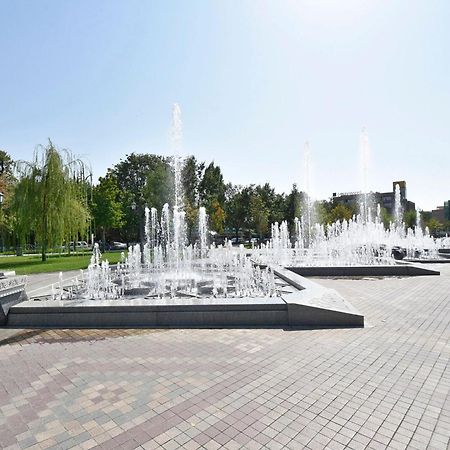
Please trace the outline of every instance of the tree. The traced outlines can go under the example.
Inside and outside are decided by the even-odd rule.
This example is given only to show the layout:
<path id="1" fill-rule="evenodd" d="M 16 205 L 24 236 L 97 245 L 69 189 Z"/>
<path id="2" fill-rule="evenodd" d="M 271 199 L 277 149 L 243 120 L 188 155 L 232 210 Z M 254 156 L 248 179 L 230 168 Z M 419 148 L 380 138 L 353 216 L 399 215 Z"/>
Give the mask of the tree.
<path id="1" fill-rule="evenodd" d="M 227 227 L 233 230 L 236 237 L 238 240 L 240 231 L 249 226 L 251 214 L 250 213 L 250 200 L 253 190 L 252 186 L 243 187 L 230 184 L 227 185 L 226 194 L 225 210 L 226 216 L 226 223 Z"/>
<path id="2" fill-rule="evenodd" d="M 95 223 L 95 225 L 101 229 L 102 233 L 102 244 L 105 245 L 106 239 L 106 232 L 114 228 L 120 228 L 123 223 L 123 219 L 124 215 L 119 200 L 119 190 L 117 185 L 117 181 L 112 173 L 108 172 L 104 178 L 100 178 L 98 184 L 94 187 L 93 194 L 93 200 L 92 211 Z"/>
<path id="3" fill-rule="evenodd" d="M 354 211 L 349 207 L 341 203 L 338 203 L 330 210 L 326 216 L 325 222 L 329 224 L 337 221 L 341 221 L 345 220 L 348 221 L 354 216 Z"/>
<path id="4" fill-rule="evenodd" d="M 203 176 L 200 182 L 199 187 L 200 202 L 206 209 L 209 216 L 211 216 L 214 211 L 213 205 L 216 201 L 222 206 L 225 201 L 225 195 L 226 187 L 224 183 L 222 174 L 219 166 L 215 166 L 214 162 L 211 162 L 204 171 Z"/>
<path id="5" fill-rule="evenodd" d="M 210 216 L 210 224 L 212 229 L 221 235 L 224 231 L 224 226 L 226 215 L 225 211 L 222 207 L 218 200 L 213 200 L 211 206 L 212 212 Z"/>
<path id="6" fill-rule="evenodd" d="M 189 241 L 192 241 L 192 233 L 195 228 L 198 217 L 199 199 L 199 187 L 200 181 L 203 176 L 203 174 L 205 163 L 198 163 L 194 156 L 191 156 L 186 158 L 182 170 L 182 180 L 184 195 L 184 207 Z"/>
<path id="7" fill-rule="evenodd" d="M 254 228 L 260 239 L 262 239 L 268 230 L 269 222 L 269 212 L 261 196 L 257 194 L 253 194 L 250 199 L 250 211 L 252 224 Z"/>
<path id="8" fill-rule="evenodd" d="M 298 190 L 296 184 L 293 184 L 292 189 L 290 193 L 286 198 L 286 202 L 285 219 L 287 220 L 291 230 L 293 230 L 294 222 L 295 217 L 300 218 L 301 213 L 302 197 L 301 193 Z"/>
<path id="9" fill-rule="evenodd" d="M 331 219 L 330 216 L 331 212 L 335 205 L 334 205 L 332 201 L 322 200 L 323 201 L 319 201 L 315 202 L 315 207 L 317 218 L 317 222 L 324 225 L 330 223 Z"/>
<path id="10" fill-rule="evenodd" d="M 164 204 L 171 201 L 173 196 L 173 190 L 171 185 L 172 175 L 170 165 L 166 162 L 162 161 L 155 164 L 152 168 L 148 170 L 146 184 L 143 190 L 143 197 L 145 202 L 148 207 L 153 207 L 160 211 L 162 210 Z"/>
<path id="11" fill-rule="evenodd" d="M 3 195 L 0 207 L 0 224 L 1 246 L 1 250 L 3 250 L 5 243 L 11 235 L 13 228 L 13 223 L 14 217 L 10 209 L 11 198 L 13 194 L 15 185 L 17 182 L 13 172 L 14 163 L 10 156 L 7 152 L 0 150 L 0 193 Z"/>
<path id="12" fill-rule="evenodd" d="M 214 162 L 212 162 L 205 168 L 203 176 L 199 185 L 199 190 L 201 199 L 206 203 L 210 200 L 215 199 L 222 203 L 225 199 L 225 195 L 226 187 L 223 180 L 223 176 L 221 170 L 219 166 L 215 166 Z"/>
<path id="13" fill-rule="evenodd" d="M 383 224 L 385 229 L 388 229 L 390 225 L 393 221 L 393 216 L 390 214 L 389 213 L 387 209 L 383 207 L 381 207 L 380 212 L 380 217 L 381 221 Z"/>
<path id="14" fill-rule="evenodd" d="M 46 261 L 48 248 L 62 243 L 63 240 L 73 236 L 77 241 L 78 235 L 86 232 L 90 216 L 85 199 L 79 181 L 83 180 L 87 167 L 81 160 L 76 158 L 67 150 L 58 151 L 50 140 L 47 147 L 38 147 L 31 162 L 21 161 L 16 164 L 20 179 L 16 186 L 14 198 L 14 209 L 16 216 L 16 227 L 20 240 L 23 241 L 29 233 L 34 233 L 41 246 L 42 261 Z"/>
<path id="15" fill-rule="evenodd" d="M 119 190 L 119 200 L 123 207 L 124 218 L 122 230 L 125 232 L 126 240 L 134 240 L 137 236 L 142 243 L 144 236 L 144 206 L 155 207 L 160 210 L 164 202 L 170 201 L 173 197 L 173 192 L 169 183 L 170 173 L 169 161 L 161 156 L 148 154 L 138 154 L 132 153 L 113 167 L 111 171 L 117 181 L 117 185 Z"/>
<path id="16" fill-rule="evenodd" d="M 429 229 L 431 235 L 435 235 L 440 231 L 443 229 L 443 224 L 433 217 L 431 217 L 426 223 L 426 225 Z"/>
<path id="17" fill-rule="evenodd" d="M 205 166 L 205 163 L 199 163 L 194 156 L 190 156 L 185 159 L 182 171 L 182 181 L 184 193 L 184 197 L 185 205 L 198 208 L 199 198 L 200 180 L 202 180 Z"/>
<path id="18" fill-rule="evenodd" d="M 255 186 L 255 193 L 260 197 L 265 208 L 267 210 L 268 220 L 269 223 L 280 222 L 285 219 L 286 205 L 286 200 L 284 194 L 276 194 L 274 188 L 273 189 L 268 182 L 263 185 Z"/>
<path id="19" fill-rule="evenodd" d="M 9 154 L 5 150 L 0 150 L 0 189 L 3 194 L 7 188 L 7 182 L 15 179 L 13 171 L 14 171 L 14 162 Z"/>
<path id="20" fill-rule="evenodd" d="M 444 231 L 448 234 L 450 230 L 450 220 L 446 220 L 443 225 L 443 231 Z"/>
<path id="21" fill-rule="evenodd" d="M 408 210 L 410 211 L 406 211 L 403 215 L 403 220 L 405 224 L 406 228 L 414 228 L 416 225 L 417 215 L 415 210 Z"/>

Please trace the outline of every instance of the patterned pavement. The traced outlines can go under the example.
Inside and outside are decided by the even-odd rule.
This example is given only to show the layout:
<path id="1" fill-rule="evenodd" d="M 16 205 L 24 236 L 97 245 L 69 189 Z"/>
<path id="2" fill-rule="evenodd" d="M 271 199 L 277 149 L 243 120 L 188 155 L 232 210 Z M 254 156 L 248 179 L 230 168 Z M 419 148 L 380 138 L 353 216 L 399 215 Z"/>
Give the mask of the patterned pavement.
<path id="1" fill-rule="evenodd" d="M 165 449 L 260 449 L 345 449 L 447 449 L 450 443 L 450 269 L 447 265 L 439 277 L 348 280 L 316 280 L 324 285 L 335 288 L 366 316 L 369 327 L 362 329 L 311 330 L 293 331 L 272 329 L 180 330 L 0 330 L 0 449 L 66 449 L 70 448 Z"/>

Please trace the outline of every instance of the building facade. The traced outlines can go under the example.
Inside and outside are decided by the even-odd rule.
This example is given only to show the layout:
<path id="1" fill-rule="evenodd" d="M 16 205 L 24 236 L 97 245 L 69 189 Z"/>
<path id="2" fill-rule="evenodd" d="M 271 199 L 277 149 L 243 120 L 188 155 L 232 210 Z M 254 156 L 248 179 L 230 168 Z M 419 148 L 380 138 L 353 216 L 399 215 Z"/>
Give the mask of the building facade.
<path id="1" fill-rule="evenodd" d="M 407 199 L 407 190 L 405 181 L 394 181 L 392 187 L 392 191 L 386 192 L 371 192 L 371 197 L 375 207 L 379 203 L 381 207 L 385 208 L 390 215 L 394 215 L 395 203 L 395 195 L 396 185 L 399 185 L 400 196 L 400 200 L 403 212 L 415 210 L 415 203 Z M 349 193 L 334 193 L 332 198 L 333 204 L 342 204 L 349 206 L 358 207 L 363 195 L 361 192 L 351 192 Z"/>
<path id="2" fill-rule="evenodd" d="M 431 211 L 431 217 L 437 220 L 441 223 L 444 224 L 448 221 L 450 221 L 450 200 L 446 201 L 445 201 L 443 206 L 439 206 L 435 209 Z"/>

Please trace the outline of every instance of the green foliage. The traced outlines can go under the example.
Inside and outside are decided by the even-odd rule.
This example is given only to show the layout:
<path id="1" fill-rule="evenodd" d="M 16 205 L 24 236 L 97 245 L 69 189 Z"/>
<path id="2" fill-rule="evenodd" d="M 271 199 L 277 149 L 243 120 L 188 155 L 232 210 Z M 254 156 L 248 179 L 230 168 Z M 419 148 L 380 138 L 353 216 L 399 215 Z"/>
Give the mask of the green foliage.
<path id="1" fill-rule="evenodd" d="M 116 178 L 118 187 L 121 192 L 131 193 L 133 199 L 137 202 L 141 201 L 145 195 L 149 174 L 162 165 L 166 165 L 167 163 L 164 158 L 156 155 L 146 154 L 137 154 L 133 153 L 126 156 L 126 159 L 115 165 L 111 171 Z"/>
<path id="2" fill-rule="evenodd" d="M 154 207 L 160 210 L 165 202 L 170 201 L 173 196 L 170 180 L 171 176 L 169 161 L 161 156 L 148 154 L 138 154 L 132 153 L 113 167 L 110 172 L 116 180 L 119 193 L 118 201 L 122 204 L 123 224 L 122 230 L 126 240 L 134 240 L 138 237 L 143 240 L 144 224 L 143 219 L 145 206 Z"/>
<path id="3" fill-rule="evenodd" d="M 430 234 L 434 235 L 443 230 L 443 224 L 433 217 L 432 217 L 424 224 L 429 228 Z"/>
<path id="4" fill-rule="evenodd" d="M 211 217 L 214 213 L 216 208 L 213 206 L 218 204 L 223 205 L 225 201 L 225 195 L 226 189 L 220 167 L 211 162 L 205 169 L 198 187 L 199 191 L 200 203 L 206 208 L 207 214 Z"/>
<path id="5" fill-rule="evenodd" d="M 93 190 L 93 197 L 92 212 L 95 225 L 102 230 L 102 242 L 105 243 L 107 230 L 120 228 L 123 224 L 124 216 L 119 199 L 119 191 L 117 181 L 112 173 L 110 171 L 104 178 L 100 178 L 98 183 Z"/>
<path id="6" fill-rule="evenodd" d="M 430 220 L 432 216 L 431 215 L 431 211 L 421 211 L 421 217 L 422 223 L 426 224 Z"/>
<path id="7" fill-rule="evenodd" d="M 406 228 L 414 228 L 416 225 L 417 215 L 415 210 L 409 210 L 411 211 L 406 211 L 403 215 L 403 220 L 405 224 Z"/>
<path id="8" fill-rule="evenodd" d="M 188 205 L 193 208 L 198 208 L 199 197 L 200 179 L 202 181 L 205 164 L 197 162 L 196 158 L 193 156 L 189 156 L 191 157 L 186 158 L 182 171 L 182 180 L 184 192 L 185 200 L 185 205 Z"/>
<path id="9" fill-rule="evenodd" d="M 200 200 L 206 205 L 210 205 L 213 200 L 217 200 L 221 203 L 223 203 L 225 199 L 225 195 L 226 187 L 223 180 L 223 176 L 221 170 L 219 166 L 215 166 L 214 162 L 211 162 L 205 170 L 199 186 Z"/>
<path id="10" fill-rule="evenodd" d="M 15 226 L 19 239 L 22 243 L 33 232 L 42 249 L 42 261 L 46 260 L 47 248 L 61 244 L 65 240 L 77 240 L 78 236 L 86 232 L 90 217 L 80 179 L 84 181 L 86 166 L 81 160 L 77 159 L 67 150 L 58 151 L 50 140 L 47 147 L 38 147 L 31 162 L 18 162 L 16 166 L 19 174 L 19 181 L 16 185 L 12 208 L 16 216 Z"/>
<path id="11" fill-rule="evenodd" d="M 267 232 L 269 227 L 269 211 L 262 197 L 257 194 L 253 194 L 250 199 L 250 207 L 251 221 L 252 225 L 261 239 Z"/>
<path id="12" fill-rule="evenodd" d="M 199 199 L 199 189 L 200 181 L 203 177 L 204 163 L 198 163 L 194 156 L 190 156 L 185 161 L 182 171 L 182 181 L 184 193 L 184 198 L 186 218 L 189 239 L 191 239 L 193 230 L 195 229 L 198 217 Z"/>
<path id="13" fill-rule="evenodd" d="M 380 214 L 381 220 L 385 228 L 387 229 L 393 221 L 393 216 L 389 214 L 386 208 L 382 207 L 381 206 Z"/>
<path id="14" fill-rule="evenodd" d="M 225 211 L 222 207 L 218 200 L 213 200 L 211 206 L 212 211 L 210 217 L 210 225 L 212 229 L 220 234 L 224 233 L 224 226 L 226 215 Z"/>
<path id="15" fill-rule="evenodd" d="M 148 171 L 147 182 L 143 192 L 143 196 L 145 203 L 148 207 L 153 207 L 160 211 L 162 210 L 163 206 L 166 202 L 170 202 L 173 195 L 172 188 L 170 182 L 172 178 L 172 174 L 168 163 L 164 161 L 160 161 L 155 164 L 152 169 Z"/>
<path id="16" fill-rule="evenodd" d="M 354 214 L 354 210 L 348 206 L 344 205 L 345 204 L 338 203 L 329 211 L 325 218 L 325 223 L 331 224 L 337 221 L 341 221 L 345 220 L 348 221 L 352 218 Z"/>
<path id="17" fill-rule="evenodd" d="M 253 189 L 251 186 L 245 187 L 233 185 L 231 183 L 227 185 L 226 194 L 225 210 L 226 216 L 226 227 L 234 231 L 236 237 L 239 237 L 239 232 L 244 228 L 249 226 L 251 217 L 250 208 L 250 200 Z"/>
<path id="18" fill-rule="evenodd" d="M 288 224 L 292 227 L 295 217 L 299 218 L 301 214 L 302 200 L 302 196 L 298 189 L 296 184 L 293 184 L 292 189 L 290 193 L 286 199 L 286 213 L 284 219 L 288 221 Z"/>
<path id="19" fill-rule="evenodd" d="M 3 195 L 3 202 L 0 206 L 0 231 L 1 247 L 3 248 L 5 244 L 8 244 L 13 231 L 14 223 L 14 216 L 10 208 L 11 200 L 17 180 L 13 174 L 14 163 L 10 156 L 7 152 L 0 150 L 0 161 L 2 161 L 2 169 L 3 171 L 0 175 L 0 191 Z"/>
<path id="20" fill-rule="evenodd" d="M 103 233 L 103 242 L 107 233 L 119 240 L 134 241 L 144 238 L 144 210 L 146 206 L 162 210 L 164 203 L 173 204 L 174 196 L 173 182 L 174 174 L 169 158 L 150 154 L 131 154 L 110 169 L 94 188 L 90 199 L 88 193 L 90 188 L 86 183 L 85 168 L 66 151 L 58 152 L 50 142 L 49 146 L 36 154 L 32 163 L 18 163 L 20 179 L 8 178 L 9 192 L 5 182 L 5 175 L 0 177 L 0 189 L 6 193 L 14 191 L 14 201 L 10 201 L 12 195 L 6 195 L 7 201 L 0 213 L 0 225 L 3 238 L 14 231 L 21 240 L 38 241 L 44 249 L 72 240 L 76 241 L 80 233 L 84 233 L 89 222 L 88 205 L 91 209 L 97 230 Z M 277 194 L 270 184 L 242 186 L 225 184 L 220 167 L 213 162 L 208 165 L 191 156 L 184 160 L 181 176 L 188 237 L 191 242 L 196 233 L 199 207 L 204 206 L 209 217 L 210 228 L 220 234 L 233 234 L 237 237 L 256 234 L 262 238 L 268 236 L 271 223 L 287 220 L 292 232 L 295 217 L 300 217 L 307 200 L 306 195 L 294 184 L 289 194 Z M 323 224 L 350 219 L 356 212 L 352 205 L 335 204 L 331 201 L 315 202 L 316 215 L 314 219 Z M 415 226 L 415 211 L 405 214 L 404 220 L 408 226 Z M 386 228 L 392 219 L 382 207 L 381 217 Z M 431 221 L 431 230 L 442 230 L 442 225 Z M 5 167 L 10 167 L 9 156 L 0 152 L 7 162 Z M 423 224 L 430 220 L 423 214 Z"/>
<path id="21" fill-rule="evenodd" d="M 14 178 L 14 173 L 13 175 L 14 167 L 14 162 L 11 157 L 6 151 L 2 150 L 0 150 L 0 157 L 1 167 L 0 167 L 2 174 L 1 172 L 2 177 L 7 177 Z"/>
<path id="22" fill-rule="evenodd" d="M 280 222 L 285 219 L 286 205 L 286 199 L 284 194 L 276 194 L 274 188 L 271 187 L 269 183 L 265 183 L 264 185 L 256 186 L 254 190 L 256 195 L 260 196 L 263 204 L 268 214 L 268 223 Z"/>
<path id="23" fill-rule="evenodd" d="M 324 225 L 328 224 L 330 219 L 330 213 L 334 206 L 332 202 L 330 201 L 316 201 L 315 204 L 316 220 L 320 223 Z"/>

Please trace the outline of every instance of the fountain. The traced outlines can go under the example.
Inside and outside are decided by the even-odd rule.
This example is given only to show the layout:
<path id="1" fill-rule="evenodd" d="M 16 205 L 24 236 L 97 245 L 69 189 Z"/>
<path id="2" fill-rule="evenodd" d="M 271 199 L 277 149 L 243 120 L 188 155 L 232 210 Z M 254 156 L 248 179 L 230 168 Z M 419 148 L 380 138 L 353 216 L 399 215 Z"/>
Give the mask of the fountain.
<path id="1" fill-rule="evenodd" d="M 373 197 L 369 190 L 369 176 L 370 154 L 371 154 L 368 133 L 366 129 L 367 128 L 363 128 L 360 135 L 360 153 L 361 165 L 362 191 L 360 202 L 360 215 L 362 220 L 368 222 L 372 220 Z"/>
<path id="2" fill-rule="evenodd" d="M 142 256 L 140 244 L 129 248 L 127 257 L 114 268 L 110 268 L 107 261 L 101 261 L 101 256 L 97 244 L 94 249 L 94 253 L 85 278 L 85 289 L 79 289 L 78 295 L 90 299 L 117 299 L 122 297 L 141 296 L 147 299 L 156 298 L 200 298 L 210 296 L 228 298 L 250 296 L 274 297 L 278 295 L 273 272 L 270 267 L 261 268 L 250 261 L 242 250 L 236 254 L 230 246 L 213 250 L 221 257 L 209 257 L 207 215 L 204 207 L 199 207 L 198 222 L 198 240 L 193 244 L 187 243 L 187 237 L 181 174 L 183 166 L 183 159 L 181 155 L 182 124 L 180 107 L 175 103 L 172 112 L 172 125 L 171 136 L 173 152 L 172 167 L 174 175 L 174 203 L 171 209 L 168 203 L 164 204 L 159 220 L 156 208 L 145 208 L 145 242 Z"/>
<path id="3" fill-rule="evenodd" d="M 326 226 L 317 223 L 313 225 L 314 239 L 307 248 L 303 245 L 304 221 L 300 219 L 295 219 L 295 236 L 291 240 L 286 222 L 272 224 L 272 237 L 268 243 L 253 250 L 253 259 L 261 263 L 273 262 L 288 267 L 302 275 L 330 276 L 343 275 L 351 276 L 370 275 L 384 276 L 395 275 L 438 275 L 440 272 L 408 264 L 408 262 L 446 262 L 443 252 L 438 254 L 438 250 L 443 248 L 444 240 L 436 240 L 431 237 L 428 229 L 422 230 L 420 224 L 413 229 L 407 229 L 401 219 L 394 220 L 386 230 L 381 220 L 379 204 L 376 216 L 364 218 L 359 214 L 349 220 L 337 221 Z"/>
<path id="4" fill-rule="evenodd" d="M 180 107 L 175 103 L 172 110 L 172 168 L 174 175 L 174 200 L 172 206 L 166 203 L 160 212 L 150 205 L 145 208 L 145 244 L 130 246 L 127 253 L 122 253 L 121 261 L 115 267 L 103 259 L 98 244 L 94 245 L 90 265 L 68 284 L 61 280 L 53 286 L 49 295 L 27 301 L 13 307 L 8 316 L 8 324 L 15 326 L 119 327 L 124 326 L 184 326 L 205 327 L 230 326 L 363 326 L 364 318 L 335 291 L 323 288 L 273 262 L 289 263 L 291 244 L 287 222 L 272 225 L 273 239 L 266 251 L 277 256 L 271 261 L 258 261 L 257 254 L 252 254 L 241 245 L 237 250 L 228 242 L 222 246 L 208 245 L 208 219 L 205 208 L 199 207 L 196 241 L 190 243 L 187 238 L 181 174 L 184 160 L 181 155 L 182 127 Z M 295 252 L 314 252 L 325 233 L 314 222 L 314 206 L 311 196 L 306 195 L 306 215 L 295 222 L 298 230 Z M 309 173 L 309 145 L 305 144 L 305 171 Z"/>
<path id="5" fill-rule="evenodd" d="M 400 188 L 399 184 L 395 184 L 394 199 L 394 227 L 397 229 L 403 229 L 402 216 L 403 218 L 403 209 L 401 203 L 401 199 Z"/>
<path id="6" fill-rule="evenodd" d="M 302 213 L 300 221 L 302 230 L 301 235 L 297 236 L 298 245 L 307 248 L 312 246 L 315 236 L 315 226 L 316 216 L 315 203 L 312 194 L 312 185 L 311 187 L 312 179 L 311 154 L 309 142 L 306 142 L 304 148 L 304 194 L 301 207 Z M 300 236 L 303 242 L 299 242 Z"/>
<path id="7" fill-rule="evenodd" d="M 359 213 L 349 220 L 337 221 L 326 226 L 317 222 L 311 192 L 311 176 L 310 147 L 308 141 L 305 145 L 304 158 L 304 190 L 301 217 L 294 220 L 294 236 L 290 236 L 286 222 L 272 224 L 270 242 L 254 250 L 253 258 L 262 263 L 271 261 L 288 267 L 329 268 L 325 270 L 304 270 L 300 273 L 333 274 L 333 267 L 335 273 L 371 273 L 400 274 L 404 272 L 422 274 L 431 272 L 423 270 L 400 269 L 395 262 L 406 257 L 432 261 L 438 256 L 438 248 L 443 244 L 431 238 L 428 230 L 423 231 L 419 220 L 414 229 L 406 229 L 403 219 L 403 210 L 401 200 L 400 185 L 395 185 L 394 216 L 389 228 L 385 229 L 381 219 L 381 206 L 377 205 L 376 214 L 373 214 L 373 195 L 369 191 L 369 175 L 370 145 L 367 131 L 364 127 L 360 136 L 361 178 L 362 191 L 359 202 Z M 352 270 L 335 269 L 343 267 L 352 268 Z M 356 269 L 364 266 L 364 270 Z"/>
<path id="8" fill-rule="evenodd" d="M 115 268 L 102 258 L 98 244 L 95 244 L 89 267 L 68 285 L 64 284 L 61 276 L 49 296 L 24 302 L 11 308 L 8 318 L 8 325 L 26 327 L 130 327 L 143 326 L 182 327 L 267 326 L 285 327 L 306 326 L 310 327 L 339 326 L 351 327 L 364 325 L 364 317 L 333 290 L 324 288 L 292 272 L 274 264 L 259 264 L 250 259 L 242 244 L 236 251 L 229 242 L 224 246 L 207 246 L 207 218 L 205 210 L 201 210 L 199 216 L 199 240 L 192 246 L 183 240 L 179 253 L 171 236 L 176 225 L 166 204 L 160 222 L 154 209 L 146 209 L 146 239 L 143 256 L 140 245 L 131 246 Z M 279 241 L 287 245 L 287 224 L 282 223 Z"/>

